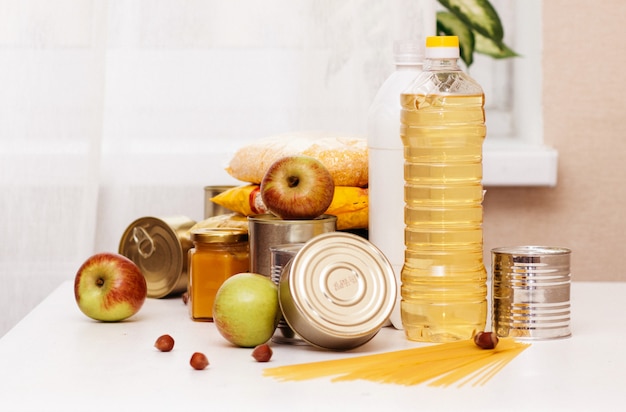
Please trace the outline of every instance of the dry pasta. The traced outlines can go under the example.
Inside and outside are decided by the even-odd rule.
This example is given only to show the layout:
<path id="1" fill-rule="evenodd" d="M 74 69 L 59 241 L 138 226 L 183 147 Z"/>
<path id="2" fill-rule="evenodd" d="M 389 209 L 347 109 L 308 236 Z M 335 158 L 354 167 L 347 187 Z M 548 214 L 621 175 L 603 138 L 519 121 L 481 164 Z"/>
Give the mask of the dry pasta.
<path id="1" fill-rule="evenodd" d="M 483 385 L 519 354 L 531 345 L 514 341 L 510 338 L 501 338 L 497 348 L 490 350 L 480 349 L 471 340 L 467 340 L 377 354 L 264 369 L 264 375 L 283 381 L 292 380 L 305 380 L 331 376 L 333 382 L 359 380 L 410 386 L 428 382 L 432 386 L 449 386 L 457 383 L 459 387 L 470 383 L 474 386 Z"/>

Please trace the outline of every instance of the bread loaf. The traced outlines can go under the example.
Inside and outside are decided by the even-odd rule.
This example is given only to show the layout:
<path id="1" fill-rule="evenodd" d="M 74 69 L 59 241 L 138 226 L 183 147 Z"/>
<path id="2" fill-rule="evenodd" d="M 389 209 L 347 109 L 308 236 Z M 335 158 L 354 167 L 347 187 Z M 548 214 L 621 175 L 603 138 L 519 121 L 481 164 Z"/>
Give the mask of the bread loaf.
<path id="1" fill-rule="evenodd" d="M 270 165 L 279 158 L 290 155 L 307 155 L 320 160 L 332 175 L 336 186 L 366 187 L 368 183 L 368 170 L 367 143 L 364 138 L 325 133 L 301 132 L 268 137 L 258 140 L 239 149 L 232 158 L 226 170 L 233 177 L 244 182 L 259 184 Z"/>

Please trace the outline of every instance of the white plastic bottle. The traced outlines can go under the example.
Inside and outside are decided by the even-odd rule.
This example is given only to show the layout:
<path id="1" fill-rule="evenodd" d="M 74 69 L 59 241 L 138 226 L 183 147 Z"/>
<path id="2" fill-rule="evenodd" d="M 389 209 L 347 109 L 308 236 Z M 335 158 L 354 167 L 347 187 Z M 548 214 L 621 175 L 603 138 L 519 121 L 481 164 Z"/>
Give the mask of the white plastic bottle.
<path id="1" fill-rule="evenodd" d="M 369 183 L 369 240 L 382 251 L 391 263 L 399 286 L 401 270 L 404 262 L 405 245 L 404 240 L 404 181 L 403 166 L 404 162 L 403 145 L 400 135 L 401 94 L 421 72 L 424 48 L 419 41 L 394 42 L 394 56 L 396 69 L 381 86 L 370 107 L 368 115 L 368 131 Z M 402 330 L 400 311 L 400 288 L 398 288 L 397 302 L 390 319 L 393 326 Z"/>

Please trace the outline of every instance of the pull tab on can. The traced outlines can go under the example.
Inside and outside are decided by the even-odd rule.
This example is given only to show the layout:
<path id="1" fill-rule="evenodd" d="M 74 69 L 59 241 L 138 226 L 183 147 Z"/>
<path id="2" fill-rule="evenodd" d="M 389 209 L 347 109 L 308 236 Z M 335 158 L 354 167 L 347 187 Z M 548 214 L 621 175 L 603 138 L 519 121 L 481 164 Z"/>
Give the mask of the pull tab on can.
<path id="1" fill-rule="evenodd" d="M 132 233 L 132 241 L 136 243 L 139 255 L 145 259 L 147 259 L 153 254 L 155 250 L 155 246 L 154 241 L 144 228 L 138 226 L 133 228 Z"/>

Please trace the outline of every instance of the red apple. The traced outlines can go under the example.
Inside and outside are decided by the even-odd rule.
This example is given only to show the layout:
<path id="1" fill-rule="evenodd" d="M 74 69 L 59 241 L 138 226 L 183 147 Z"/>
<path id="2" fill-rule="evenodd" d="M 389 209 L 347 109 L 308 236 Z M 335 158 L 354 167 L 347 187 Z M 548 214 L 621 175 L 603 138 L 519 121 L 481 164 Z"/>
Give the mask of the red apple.
<path id="1" fill-rule="evenodd" d="M 123 320 L 137 313 L 142 306 L 147 296 L 147 286 L 146 281 L 140 269 L 133 261 L 119 254 L 107 253 L 100 253 L 92 256 L 86 260 L 78 270 L 75 278 L 74 287 L 75 299 L 81 311 L 90 318 L 97 320 L 111 322 Z"/>
<path id="2" fill-rule="evenodd" d="M 318 160 L 312 157 L 300 155 L 294 155 L 281 158 L 270 165 L 263 178 L 260 187 L 261 197 L 267 209 L 273 214 L 283 219 L 313 219 L 323 214 L 331 204 L 334 194 L 334 181 L 328 169 Z"/>

